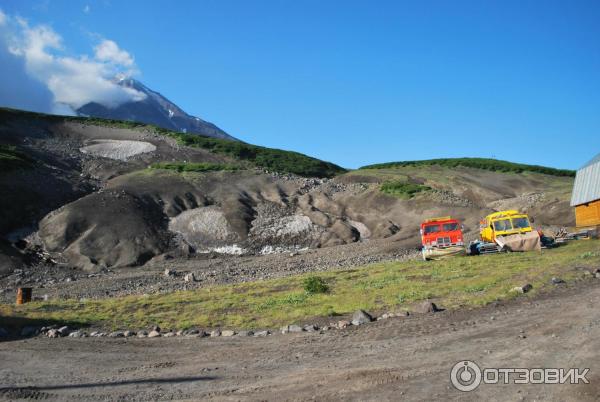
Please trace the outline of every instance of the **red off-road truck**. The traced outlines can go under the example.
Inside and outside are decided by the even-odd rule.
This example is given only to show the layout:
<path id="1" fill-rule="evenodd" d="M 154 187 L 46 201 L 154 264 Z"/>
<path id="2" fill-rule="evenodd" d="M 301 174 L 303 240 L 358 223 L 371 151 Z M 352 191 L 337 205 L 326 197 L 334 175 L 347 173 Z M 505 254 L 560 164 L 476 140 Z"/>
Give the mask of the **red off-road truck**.
<path id="1" fill-rule="evenodd" d="M 426 260 L 437 259 L 450 256 L 467 254 L 464 245 L 462 226 L 459 220 L 448 217 L 439 217 L 426 220 L 420 225 L 423 259 Z"/>

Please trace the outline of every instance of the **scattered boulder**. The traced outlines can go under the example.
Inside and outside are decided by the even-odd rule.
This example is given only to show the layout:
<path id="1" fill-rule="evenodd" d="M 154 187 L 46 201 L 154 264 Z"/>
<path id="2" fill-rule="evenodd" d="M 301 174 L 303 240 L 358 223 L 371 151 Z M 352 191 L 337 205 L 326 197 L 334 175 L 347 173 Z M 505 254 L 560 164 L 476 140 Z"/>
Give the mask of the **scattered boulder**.
<path id="1" fill-rule="evenodd" d="M 40 332 L 40 328 L 33 326 L 26 326 L 24 327 L 23 327 L 20 333 L 22 337 L 29 337 L 38 335 Z"/>
<path id="2" fill-rule="evenodd" d="M 346 320 L 342 320 L 337 323 L 337 327 L 340 329 L 343 329 L 349 326 L 350 324 L 350 322 Z"/>
<path id="3" fill-rule="evenodd" d="M 317 326 L 313 324 L 308 324 L 310 325 L 305 325 L 303 329 L 307 332 L 313 332 L 318 330 L 319 329 L 318 326 Z"/>
<path id="4" fill-rule="evenodd" d="M 566 282 L 560 278 L 556 277 L 552 277 L 551 279 L 551 283 L 556 285 L 560 284 L 564 284 Z"/>
<path id="5" fill-rule="evenodd" d="M 61 336 L 57 329 L 51 329 L 47 331 L 47 337 L 52 338 L 57 338 Z"/>
<path id="6" fill-rule="evenodd" d="M 61 336 L 68 336 L 72 330 L 67 326 L 62 326 L 64 327 L 60 327 L 57 331 L 60 337 Z"/>
<path id="7" fill-rule="evenodd" d="M 137 337 L 140 338 L 144 338 L 148 337 L 148 331 L 144 330 L 142 330 L 137 332 Z"/>
<path id="8" fill-rule="evenodd" d="M 226 337 L 230 337 L 235 335 L 235 331 L 231 330 L 225 330 L 221 332 L 221 336 Z"/>
<path id="9" fill-rule="evenodd" d="M 293 332 L 294 333 L 302 332 L 309 329 L 306 328 L 310 326 L 305 326 L 304 328 L 298 325 L 292 324 L 293 325 L 288 325 L 281 328 L 281 332 L 282 334 L 291 333 Z"/>
<path id="10" fill-rule="evenodd" d="M 351 320 L 352 325 L 358 326 L 364 324 L 369 323 L 373 321 L 373 317 L 368 313 L 363 310 L 358 310 L 353 314 L 352 318 L 352 322 Z"/>
<path id="11" fill-rule="evenodd" d="M 175 333 L 171 331 L 168 332 L 162 335 L 164 337 L 172 337 L 176 336 L 176 333 Z"/>
<path id="12" fill-rule="evenodd" d="M 211 330 L 210 337 L 217 337 L 221 336 L 221 331 L 218 329 L 216 329 L 212 331 Z"/>
<path id="13" fill-rule="evenodd" d="M 429 313 L 435 313 L 441 311 L 442 311 L 436 304 L 430 301 L 423 301 L 417 308 L 417 312 L 424 314 Z"/>
<path id="14" fill-rule="evenodd" d="M 86 335 L 86 333 L 80 330 L 77 330 L 72 332 L 67 336 L 75 338 L 85 337 Z"/>
<path id="15" fill-rule="evenodd" d="M 522 286 L 517 286 L 511 289 L 511 291 L 521 293 L 526 293 L 530 291 L 533 287 L 531 284 L 526 284 Z"/>
<path id="16" fill-rule="evenodd" d="M 262 330 L 264 331 L 259 331 L 254 333 L 254 336 L 257 337 L 265 337 L 272 334 L 271 333 L 269 330 Z"/>
<path id="17" fill-rule="evenodd" d="M 159 331 L 153 330 L 148 334 L 148 338 L 160 337 L 161 335 L 161 333 Z"/>
<path id="18" fill-rule="evenodd" d="M 243 331 L 239 331 L 237 335 L 241 337 L 252 336 L 254 335 L 254 333 L 253 331 L 245 330 L 241 330 Z"/>
<path id="19" fill-rule="evenodd" d="M 183 335 L 185 336 L 194 337 L 203 337 L 208 335 L 203 331 L 196 328 L 192 328 L 194 329 L 190 329 L 183 331 Z"/>
<path id="20" fill-rule="evenodd" d="M 175 275 L 175 271 L 167 268 L 167 269 L 164 270 L 164 276 L 168 278 L 169 277 L 174 277 Z"/>
<path id="21" fill-rule="evenodd" d="M 126 337 L 131 337 L 136 335 L 136 332 L 135 331 L 127 330 L 123 332 L 123 336 Z"/>
<path id="22" fill-rule="evenodd" d="M 195 282 L 196 280 L 194 273 L 189 273 L 184 276 L 184 281 L 187 282 Z"/>
<path id="23" fill-rule="evenodd" d="M 123 337 L 125 336 L 123 331 L 114 331 L 107 336 L 113 338 Z"/>

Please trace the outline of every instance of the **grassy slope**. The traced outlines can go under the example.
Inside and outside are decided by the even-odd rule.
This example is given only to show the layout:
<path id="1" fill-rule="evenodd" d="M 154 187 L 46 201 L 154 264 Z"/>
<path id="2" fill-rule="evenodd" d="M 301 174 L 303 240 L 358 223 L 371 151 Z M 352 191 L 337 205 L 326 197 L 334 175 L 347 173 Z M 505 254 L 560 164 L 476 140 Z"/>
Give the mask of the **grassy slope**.
<path id="1" fill-rule="evenodd" d="M 380 190 L 384 193 L 389 195 L 393 195 L 402 198 L 411 198 L 416 194 L 421 192 L 430 190 L 430 187 L 418 184 L 405 182 L 406 181 L 386 181 L 380 186 Z"/>
<path id="2" fill-rule="evenodd" d="M 225 155 L 241 161 L 248 161 L 257 166 L 283 173 L 291 173 L 308 177 L 332 177 L 338 174 L 346 172 L 346 170 L 332 163 L 323 161 L 295 152 L 257 146 L 240 142 L 212 138 L 195 135 L 171 132 L 160 129 L 158 131 L 174 138 L 182 145 L 206 149 L 214 153 Z"/>
<path id="3" fill-rule="evenodd" d="M 428 166 L 432 165 L 450 167 L 456 167 L 461 166 L 488 170 L 498 172 L 512 172 L 516 173 L 529 172 L 539 173 L 556 176 L 563 176 L 574 177 L 576 172 L 572 170 L 558 169 L 536 165 L 532 165 L 516 163 L 501 160 L 484 158 L 444 158 L 437 159 L 414 161 L 405 161 L 384 163 L 365 166 L 359 169 L 386 169 L 398 167 L 413 166 Z"/>
<path id="4" fill-rule="evenodd" d="M 460 170 L 467 168 L 432 165 L 407 165 L 394 167 L 371 169 L 363 168 L 351 171 L 344 175 L 348 177 L 359 176 L 377 180 L 379 183 L 408 182 L 416 178 L 422 180 L 426 186 L 453 190 L 455 186 L 455 182 L 464 182 L 464 180 L 456 178 L 461 174 Z M 521 173 L 511 172 L 496 172 L 496 174 L 507 175 L 518 175 L 533 182 L 540 183 L 539 185 L 549 198 L 556 198 L 560 200 L 570 200 L 573 184 L 573 178 L 568 176 L 557 176 L 526 171 Z"/>
<path id="5" fill-rule="evenodd" d="M 33 162 L 31 159 L 21 152 L 17 151 L 15 147 L 0 144 L 0 173 L 15 170 L 13 169 L 26 168 L 32 166 Z"/>
<path id="6" fill-rule="evenodd" d="M 47 121 L 60 123 L 64 121 L 109 127 L 135 129 L 145 129 L 174 138 L 181 144 L 188 146 L 202 148 L 214 153 L 228 156 L 241 161 L 246 161 L 256 166 L 283 173 L 293 173 L 301 176 L 312 177 L 332 177 L 347 170 L 332 163 L 323 161 L 300 153 L 258 146 L 236 141 L 219 139 L 192 134 L 185 134 L 171 131 L 144 123 L 93 118 L 48 115 L 5 108 L 0 108 L 0 118 L 17 117 L 25 117 L 33 119 L 43 119 Z"/>
<path id="7" fill-rule="evenodd" d="M 150 169 L 167 170 L 171 170 L 179 172 L 200 172 L 223 171 L 231 171 L 240 170 L 241 168 L 237 166 L 224 164 L 204 163 L 178 162 L 162 162 L 158 163 L 154 163 L 149 167 Z"/>
<path id="8" fill-rule="evenodd" d="M 410 309 L 410 304 L 430 297 L 446 308 L 483 305 L 492 301 L 516 297 L 510 288 L 530 282 L 534 287 L 528 296 L 551 288 L 550 279 L 556 275 L 570 282 L 583 276 L 584 270 L 600 266 L 600 240 L 574 242 L 557 249 L 545 250 L 541 254 L 534 252 L 465 257 L 433 262 L 412 261 L 386 263 L 319 274 L 331 289 L 328 293 L 309 295 L 303 291 L 303 282 L 308 275 L 293 276 L 280 279 L 214 287 L 161 295 L 133 296 L 81 302 L 75 300 L 36 302 L 21 306 L 0 305 L 0 314 L 6 321 L 20 318 L 69 321 L 111 328 L 139 328 L 157 324 L 164 328 L 212 327 L 249 328 L 272 327 L 308 320 L 312 317 L 345 314 L 360 308 L 374 311 Z"/>

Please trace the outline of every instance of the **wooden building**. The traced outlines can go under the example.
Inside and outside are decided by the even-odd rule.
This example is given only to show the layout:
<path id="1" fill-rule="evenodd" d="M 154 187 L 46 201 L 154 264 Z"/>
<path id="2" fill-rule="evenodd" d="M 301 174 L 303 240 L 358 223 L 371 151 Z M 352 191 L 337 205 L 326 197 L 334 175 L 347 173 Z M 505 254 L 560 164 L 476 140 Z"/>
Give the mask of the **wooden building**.
<path id="1" fill-rule="evenodd" d="M 593 159 L 577 171 L 571 201 L 571 206 L 575 207 L 576 221 L 577 228 L 592 227 L 596 227 L 600 226 L 600 154 Z"/>

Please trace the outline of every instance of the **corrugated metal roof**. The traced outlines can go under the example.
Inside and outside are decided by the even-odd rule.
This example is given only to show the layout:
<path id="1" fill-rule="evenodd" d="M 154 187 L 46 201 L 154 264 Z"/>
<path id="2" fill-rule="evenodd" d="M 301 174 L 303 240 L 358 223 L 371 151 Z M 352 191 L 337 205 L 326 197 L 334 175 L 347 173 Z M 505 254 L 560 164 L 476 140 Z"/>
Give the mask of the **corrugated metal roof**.
<path id="1" fill-rule="evenodd" d="M 581 167 L 580 169 L 582 169 L 586 167 L 590 166 L 599 162 L 600 162 L 600 154 L 599 154 L 596 156 L 591 160 Z"/>
<path id="2" fill-rule="evenodd" d="M 580 205 L 600 199 L 600 154 L 599 154 L 577 171 L 571 201 L 571 206 Z"/>

